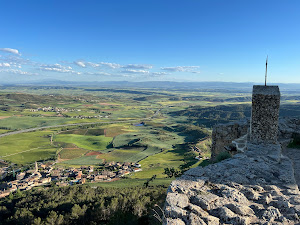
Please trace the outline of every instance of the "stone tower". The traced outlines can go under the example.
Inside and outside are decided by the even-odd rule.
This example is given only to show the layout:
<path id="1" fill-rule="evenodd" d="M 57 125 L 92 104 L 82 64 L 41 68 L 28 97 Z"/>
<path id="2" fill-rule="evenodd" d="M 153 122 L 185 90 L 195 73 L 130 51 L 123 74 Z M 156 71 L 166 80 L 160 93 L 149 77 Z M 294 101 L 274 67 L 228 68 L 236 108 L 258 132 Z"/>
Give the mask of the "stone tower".
<path id="1" fill-rule="evenodd" d="M 277 142 L 278 126 L 278 122 L 280 102 L 280 92 L 278 86 L 274 86 L 254 85 L 253 87 L 252 102 L 252 108 L 250 128 L 250 142 L 256 144 L 265 143 L 276 144 Z"/>

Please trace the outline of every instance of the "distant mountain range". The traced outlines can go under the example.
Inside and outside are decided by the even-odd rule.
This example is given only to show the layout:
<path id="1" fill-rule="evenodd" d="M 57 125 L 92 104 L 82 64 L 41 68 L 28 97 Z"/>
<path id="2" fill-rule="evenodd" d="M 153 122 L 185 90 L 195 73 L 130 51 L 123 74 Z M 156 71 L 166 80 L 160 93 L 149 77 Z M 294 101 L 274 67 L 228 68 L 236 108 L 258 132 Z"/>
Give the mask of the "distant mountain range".
<path id="1" fill-rule="evenodd" d="M 185 82 L 163 81 L 148 81 L 140 82 L 118 81 L 90 82 L 63 81 L 59 80 L 30 81 L 24 82 L 7 82 L 3 81 L 0 81 L 0 85 L 5 86 L 60 86 L 95 87 L 127 88 L 142 88 L 173 89 L 180 89 L 184 90 L 199 89 L 229 90 L 236 91 L 251 92 L 253 84 L 259 84 L 261 83 L 242 82 L 244 83 L 230 82 Z M 279 85 L 281 91 L 294 92 L 300 92 L 300 84 L 286 83 L 272 83 L 271 85 Z"/>

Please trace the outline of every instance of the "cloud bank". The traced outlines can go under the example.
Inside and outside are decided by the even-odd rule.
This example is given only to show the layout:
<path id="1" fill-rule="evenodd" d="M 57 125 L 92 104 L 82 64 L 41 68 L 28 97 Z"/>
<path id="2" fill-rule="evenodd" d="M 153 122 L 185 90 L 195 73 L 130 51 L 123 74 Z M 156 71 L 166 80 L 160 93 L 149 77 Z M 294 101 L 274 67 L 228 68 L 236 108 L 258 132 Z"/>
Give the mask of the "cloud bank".
<path id="1" fill-rule="evenodd" d="M 126 78 L 138 81 L 138 80 L 156 78 L 166 76 L 171 76 L 174 72 L 178 72 L 201 73 L 197 70 L 200 66 L 179 66 L 155 68 L 155 66 L 151 64 L 138 64 L 134 63 L 122 64 L 115 62 L 91 61 L 83 59 L 80 59 L 68 61 L 59 61 L 59 63 L 55 63 L 39 62 L 26 58 L 20 54 L 19 50 L 11 48 L 0 48 L 0 52 L 5 52 L 0 55 L 0 72 L 9 74 L 36 75 L 51 77 L 55 77 L 69 75 L 79 75 L 83 77 L 94 76 Z"/>

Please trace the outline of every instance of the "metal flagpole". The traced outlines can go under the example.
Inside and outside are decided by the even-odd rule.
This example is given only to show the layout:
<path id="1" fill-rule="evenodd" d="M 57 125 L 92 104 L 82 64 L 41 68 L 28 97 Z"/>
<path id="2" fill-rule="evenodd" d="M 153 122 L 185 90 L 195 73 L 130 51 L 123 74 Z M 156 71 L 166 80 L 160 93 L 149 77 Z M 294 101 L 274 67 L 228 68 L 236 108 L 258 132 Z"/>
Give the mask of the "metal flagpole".
<path id="1" fill-rule="evenodd" d="M 266 60 L 266 65 L 265 78 L 265 85 L 266 87 L 267 75 L 267 70 L 268 58 L 268 54 Z"/>

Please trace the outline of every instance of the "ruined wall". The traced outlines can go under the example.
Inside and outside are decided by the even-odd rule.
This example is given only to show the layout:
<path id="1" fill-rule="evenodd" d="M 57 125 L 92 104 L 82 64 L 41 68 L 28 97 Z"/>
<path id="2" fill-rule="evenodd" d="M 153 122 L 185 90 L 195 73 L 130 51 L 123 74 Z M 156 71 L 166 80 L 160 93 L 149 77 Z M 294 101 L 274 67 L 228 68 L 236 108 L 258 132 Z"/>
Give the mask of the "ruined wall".
<path id="1" fill-rule="evenodd" d="M 224 146 L 230 145 L 232 141 L 246 134 L 249 127 L 249 120 L 243 120 L 245 121 L 240 121 L 232 123 L 218 125 L 214 126 L 212 134 L 212 150 L 211 148 L 212 156 L 213 161 L 217 155 L 221 152 L 225 152 Z M 293 134 L 296 133 L 300 134 L 300 119 L 294 118 L 279 119 L 279 124 L 277 138 L 280 143 L 285 146 L 290 142 Z"/>
<path id="2" fill-rule="evenodd" d="M 248 130 L 249 126 L 249 121 L 245 120 L 237 122 L 219 125 L 214 126 L 212 134 L 212 150 L 211 148 L 212 156 L 211 155 L 212 160 L 214 160 L 218 154 L 225 151 L 224 146 L 226 146 L 230 145 L 232 141 L 246 134 Z"/>

